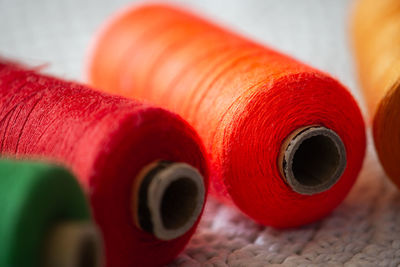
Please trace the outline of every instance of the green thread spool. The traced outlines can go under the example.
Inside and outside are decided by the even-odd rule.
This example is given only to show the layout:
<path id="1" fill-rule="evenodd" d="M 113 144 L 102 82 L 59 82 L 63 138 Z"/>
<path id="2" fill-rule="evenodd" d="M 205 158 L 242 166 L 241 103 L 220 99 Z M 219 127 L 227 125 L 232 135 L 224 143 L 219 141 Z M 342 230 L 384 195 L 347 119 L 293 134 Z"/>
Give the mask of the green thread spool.
<path id="1" fill-rule="evenodd" d="M 34 162 L 20 162 L 8 160 L 0 160 L 0 266 L 5 267 L 81 267 L 92 267 L 100 266 L 101 242 L 97 231 L 91 221 L 90 211 L 84 195 L 74 177 L 66 170 L 57 166 Z"/>

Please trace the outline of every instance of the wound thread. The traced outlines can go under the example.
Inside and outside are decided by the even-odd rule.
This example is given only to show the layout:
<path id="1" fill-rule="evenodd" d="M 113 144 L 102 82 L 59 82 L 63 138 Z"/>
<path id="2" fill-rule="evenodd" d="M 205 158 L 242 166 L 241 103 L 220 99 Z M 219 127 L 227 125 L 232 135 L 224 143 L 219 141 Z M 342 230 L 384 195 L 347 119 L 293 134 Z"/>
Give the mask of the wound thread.
<path id="1" fill-rule="evenodd" d="M 89 255 L 93 263 L 87 267 L 100 267 L 103 257 L 101 253 L 102 243 L 100 236 L 91 220 L 90 209 L 84 195 L 75 178 L 63 168 L 56 165 L 46 163 L 26 161 L 14 161 L 3 158 L 0 162 L 0 194 L 1 198 L 0 205 L 1 212 L 0 217 L 0 266 L 39 267 L 58 267 L 62 266 L 77 267 L 83 266 L 79 263 L 82 258 L 79 252 L 82 252 L 81 242 L 70 242 L 72 237 L 78 237 L 74 234 L 67 236 L 71 239 L 67 240 L 65 235 L 61 238 L 55 238 L 54 229 L 59 229 L 60 225 L 65 230 L 66 225 L 74 225 L 75 232 L 86 232 L 90 229 L 89 235 L 92 245 L 92 250 Z"/>
<path id="2" fill-rule="evenodd" d="M 355 5 L 351 20 L 352 24 L 352 29 L 351 34 L 360 82 L 368 105 L 370 118 L 372 121 L 373 134 L 375 146 L 379 159 L 386 173 L 395 184 L 400 188 L 400 168 L 398 163 L 400 159 L 400 126 L 399 122 L 400 106 L 400 55 L 399 51 L 400 41 L 400 2 L 396 0 L 384 0 L 380 1 L 358 0 Z"/>
<path id="3" fill-rule="evenodd" d="M 158 266 L 167 264 L 183 249 L 192 235 L 198 223 L 200 215 L 195 218 L 195 222 L 179 236 L 170 240 L 161 240 L 154 235 L 136 227 L 131 211 L 132 188 L 139 172 L 147 165 L 157 160 L 185 163 L 198 170 L 204 183 L 205 195 L 208 184 L 208 174 L 203 145 L 194 130 L 178 116 L 162 109 L 149 106 L 136 101 L 95 91 L 85 86 L 40 74 L 32 70 L 7 62 L 0 61 L 0 149 L 0 154 L 15 158 L 32 158 L 48 159 L 65 164 L 73 171 L 89 196 L 94 218 L 99 226 L 104 240 L 105 266 Z"/>
<path id="4" fill-rule="evenodd" d="M 96 37 L 89 56 L 88 77 L 90 83 L 100 89 L 125 96 L 146 100 L 176 112 L 193 125 L 205 143 L 211 164 L 211 193 L 225 203 L 234 204 L 250 217 L 260 223 L 277 227 L 293 227 L 317 220 L 330 213 L 345 197 L 357 178 L 365 154 L 365 128 L 359 108 L 351 95 L 340 83 L 326 75 L 287 56 L 235 34 L 181 9 L 166 5 L 149 4 L 125 9 L 110 19 Z M 346 167 L 336 183 L 326 190 L 319 189 L 313 194 L 301 194 L 293 190 L 281 175 L 279 168 L 279 158 L 282 145 L 290 134 L 298 128 L 319 125 L 333 131 L 343 143 L 346 153 Z"/>

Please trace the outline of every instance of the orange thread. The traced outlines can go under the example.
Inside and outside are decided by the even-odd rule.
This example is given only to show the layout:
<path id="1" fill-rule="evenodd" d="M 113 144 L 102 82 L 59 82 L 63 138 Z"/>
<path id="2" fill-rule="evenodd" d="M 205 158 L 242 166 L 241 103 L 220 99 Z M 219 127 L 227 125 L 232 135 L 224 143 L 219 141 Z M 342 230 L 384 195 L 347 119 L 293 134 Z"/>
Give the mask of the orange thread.
<path id="1" fill-rule="evenodd" d="M 342 201 L 355 181 L 363 160 L 365 145 L 364 124 L 359 110 L 353 98 L 343 86 L 328 76 L 275 51 L 245 39 L 182 10 L 162 5 L 149 5 L 127 9 L 112 18 L 100 32 L 89 59 L 88 73 L 90 82 L 98 88 L 111 92 L 150 101 L 178 113 L 192 124 L 199 133 L 207 147 L 212 171 L 212 193 L 220 199 L 229 203 L 233 202 L 245 213 L 260 223 L 280 227 L 291 227 L 314 221 L 326 215 Z M 330 171 L 340 179 L 316 192 L 313 183 L 319 183 L 318 178 L 302 180 L 305 190 L 290 183 L 291 177 L 282 177 L 279 166 L 293 165 L 295 177 L 303 166 L 289 157 L 287 164 L 277 164 L 284 150 L 297 154 L 297 147 L 283 145 L 302 142 L 313 138 L 311 153 L 298 160 L 307 162 L 311 172 Z M 332 168 L 318 157 L 322 154 L 331 160 Z M 307 132 L 291 136 L 294 131 L 303 127 Z M 332 150 L 320 150 L 319 141 Z"/>
<path id="2" fill-rule="evenodd" d="M 368 104 L 370 114 L 373 119 L 373 131 L 375 146 L 380 160 L 387 174 L 398 187 L 400 187 L 400 169 L 399 165 L 400 155 L 400 127 L 398 121 L 400 113 L 400 7 L 400 1 L 396 0 L 382 0 L 378 1 L 370 0 L 362 0 L 357 2 L 352 20 L 352 34 L 359 74 L 360 81 L 364 91 Z"/>

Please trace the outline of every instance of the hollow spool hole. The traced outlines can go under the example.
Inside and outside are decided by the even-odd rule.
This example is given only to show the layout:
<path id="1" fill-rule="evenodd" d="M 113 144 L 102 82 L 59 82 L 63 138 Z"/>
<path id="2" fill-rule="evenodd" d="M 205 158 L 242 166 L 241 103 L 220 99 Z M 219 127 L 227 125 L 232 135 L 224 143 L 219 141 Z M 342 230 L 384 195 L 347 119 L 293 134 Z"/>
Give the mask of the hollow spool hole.
<path id="1" fill-rule="evenodd" d="M 95 267 L 99 265 L 98 263 L 97 254 L 97 246 L 96 241 L 90 238 L 86 238 L 82 243 L 80 246 L 80 249 L 78 257 L 79 257 L 78 263 L 78 267 Z"/>
<path id="2" fill-rule="evenodd" d="M 198 188 L 194 181 L 185 177 L 183 177 L 170 183 L 164 192 L 162 197 L 161 214 L 162 223 L 166 229 L 171 230 L 177 229 L 183 226 L 192 216 L 197 206 L 198 199 L 199 193 Z"/>
<path id="3" fill-rule="evenodd" d="M 339 167 L 341 158 L 340 153 L 334 141 L 330 137 L 323 135 L 316 135 L 305 140 L 300 144 L 293 157 L 292 169 L 294 178 L 301 184 L 307 186 L 317 186 L 325 183 L 331 179 L 336 175 Z"/>

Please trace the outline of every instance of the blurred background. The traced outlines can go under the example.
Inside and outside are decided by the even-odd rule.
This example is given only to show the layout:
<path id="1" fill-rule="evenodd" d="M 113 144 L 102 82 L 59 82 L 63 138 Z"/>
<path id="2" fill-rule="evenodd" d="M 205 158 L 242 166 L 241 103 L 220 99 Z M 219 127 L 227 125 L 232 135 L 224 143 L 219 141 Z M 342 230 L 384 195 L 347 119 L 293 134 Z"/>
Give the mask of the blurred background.
<path id="1" fill-rule="evenodd" d="M 352 4 L 349 0 L 309 0 L 305 1 L 287 0 L 252 0 L 248 1 L 236 0 L 175 0 L 170 2 L 188 8 L 206 16 L 217 22 L 260 42 L 266 44 L 295 57 L 317 68 L 330 73 L 350 88 L 357 99 L 362 100 L 358 92 L 355 73 L 350 53 L 348 37 L 348 17 Z M 0 0 L 0 55 L 15 58 L 34 64 L 50 63 L 46 71 L 63 77 L 83 81 L 85 54 L 93 36 L 102 23 L 112 14 L 129 4 L 141 2 L 128 0 Z"/>
<path id="2" fill-rule="evenodd" d="M 232 208 L 223 206 L 211 199 L 208 203 L 205 215 L 197 232 L 187 248 L 171 266 L 264 266 L 268 263 L 288 265 L 309 264 L 346 264 L 350 266 L 364 266 L 391 265 L 393 258 L 400 259 L 400 197 L 393 186 L 384 176 L 369 142 L 368 156 L 357 184 L 343 204 L 324 220 L 300 228 L 282 231 L 256 224 Z M 244 35 L 275 48 L 334 76 L 349 88 L 365 112 L 365 107 L 358 85 L 352 57 L 348 22 L 353 2 L 345 0 L 309 0 L 305 1 L 291 0 L 219 0 L 175 0 L 170 2 L 190 9 Z M 0 55 L 35 65 L 47 64 L 45 71 L 64 78 L 83 81 L 85 56 L 95 32 L 107 18 L 118 10 L 135 1 L 124 0 L 0 0 Z"/>

